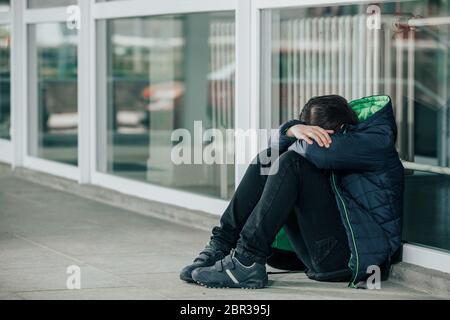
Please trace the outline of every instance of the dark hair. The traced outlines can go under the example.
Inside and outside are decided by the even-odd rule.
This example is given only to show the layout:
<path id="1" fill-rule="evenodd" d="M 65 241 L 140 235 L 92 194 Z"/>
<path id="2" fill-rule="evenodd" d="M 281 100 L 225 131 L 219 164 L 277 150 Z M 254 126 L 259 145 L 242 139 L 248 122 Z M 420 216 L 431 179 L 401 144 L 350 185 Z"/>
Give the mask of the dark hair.
<path id="1" fill-rule="evenodd" d="M 320 127 L 327 130 L 338 130 L 342 125 L 347 124 L 355 125 L 359 122 L 356 114 L 352 109 L 346 99 L 337 95 L 328 95 L 324 96 L 314 97 L 310 99 L 304 107 L 300 115 L 300 120 L 309 125 L 319 126 Z"/>

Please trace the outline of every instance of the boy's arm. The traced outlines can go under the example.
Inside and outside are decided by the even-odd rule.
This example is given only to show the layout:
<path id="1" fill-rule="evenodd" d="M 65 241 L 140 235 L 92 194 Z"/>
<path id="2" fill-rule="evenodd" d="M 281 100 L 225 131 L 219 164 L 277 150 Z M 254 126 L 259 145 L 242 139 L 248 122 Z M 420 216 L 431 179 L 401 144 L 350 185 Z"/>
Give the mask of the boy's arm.
<path id="1" fill-rule="evenodd" d="M 322 169 L 351 170 L 366 170 L 370 171 L 375 170 L 384 164 L 387 154 L 395 148 L 393 133 L 389 128 L 383 128 L 383 130 L 377 127 L 376 131 L 338 133 L 331 136 L 332 142 L 329 148 L 322 148 L 316 142 L 309 144 L 302 140 L 298 140 L 289 147 L 289 150 L 293 150 L 301 155 L 311 162 L 317 167 Z"/>
<path id="2" fill-rule="evenodd" d="M 281 153 L 287 151 L 290 146 L 298 140 L 294 137 L 290 137 L 287 135 L 287 131 L 292 127 L 299 124 L 304 124 L 302 121 L 298 120 L 290 120 L 281 125 L 278 131 L 277 135 L 269 140 L 269 147 L 278 149 Z"/>
<path id="3" fill-rule="evenodd" d="M 297 140 L 303 140 L 310 144 L 312 144 L 315 140 L 319 145 L 321 147 L 326 147 L 328 148 L 331 142 L 330 134 L 334 134 L 334 130 L 327 130 L 322 128 L 318 126 L 308 125 L 303 122 L 299 120 L 290 120 L 282 125 L 279 130 L 278 135 L 273 141 L 275 142 L 271 144 L 271 147 L 275 147 L 280 149 L 284 151 L 293 143 Z"/>

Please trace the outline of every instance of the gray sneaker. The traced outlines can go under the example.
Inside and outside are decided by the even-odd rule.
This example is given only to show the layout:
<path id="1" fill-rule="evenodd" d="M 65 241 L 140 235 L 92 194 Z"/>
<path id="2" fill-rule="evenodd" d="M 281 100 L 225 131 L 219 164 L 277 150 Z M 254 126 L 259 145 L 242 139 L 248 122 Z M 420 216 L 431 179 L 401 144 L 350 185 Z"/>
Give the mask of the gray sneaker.
<path id="1" fill-rule="evenodd" d="M 233 288 L 254 289 L 258 289 L 266 287 L 268 283 L 268 278 L 265 265 L 259 263 L 255 263 L 248 267 L 242 264 L 232 253 L 222 260 L 216 262 L 214 266 L 197 268 L 192 273 L 192 279 L 200 285 L 210 288 Z"/>
<path id="2" fill-rule="evenodd" d="M 212 266 L 218 261 L 219 261 L 225 257 L 225 255 L 223 252 L 208 244 L 205 248 L 193 262 L 193 264 L 187 266 L 181 271 L 180 275 L 180 279 L 187 282 L 193 283 L 195 282 L 192 278 L 192 271 L 200 267 L 207 267 Z"/>

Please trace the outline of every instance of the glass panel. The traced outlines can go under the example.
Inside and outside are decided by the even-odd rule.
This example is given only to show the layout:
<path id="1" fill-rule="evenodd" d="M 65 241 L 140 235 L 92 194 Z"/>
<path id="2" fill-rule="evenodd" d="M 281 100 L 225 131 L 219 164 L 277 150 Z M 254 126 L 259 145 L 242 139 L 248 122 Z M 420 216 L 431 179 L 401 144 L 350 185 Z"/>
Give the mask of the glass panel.
<path id="1" fill-rule="evenodd" d="M 75 5 L 79 2 L 76 0 L 29 0 L 27 1 L 28 5 L 28 8 L 33 9 L 42 8 L 57 7 L 61 7 L 71 5 Z"/>
<path id="2" fill-rule="evenodd" d="M 392 96 L 399 129 L 398 147 L 403 159 L 436 166 L 449 167 L 450 155 L 449 111 L 450 67 L 449 43 L 450 27 L 450 1 L 416 0 L 385 3 L 370 8 L 369 12 L 380 12 L 372 16 L 368 14 L 368 5 L 350 5 L 309 8 L 291 8 L 263 11 L 262 54 L 262 126 L 274 128 L 286 120 L 298 117 L 302 107 L 313 95 L 339 94 L 350 100 L 370 95 L 385 94 Z M 404 240 L 450 250 L 450 215 L 448 211 L 450 194 L 450 178 L 416 172 L 407 178 Z"/>
<path id="3" fill-rule="evenodd" d="M 10 107 L 10 47 L 11 42 L 10 35 L 10 30 L 9 26 L 0 25 L 0 139 L 5 139 L 9 140 L 11 137 L 10 130 L 11 126 Z"/>
<path id="4" fill-rule="evenodd" d="M 436 174 L 417 173 L 406 177 L 405 191 L 404 230 L 403 238 L 409 242 L 444 249 L 450 251 L 450 216 L 449 212 L 450 204 L 450 177 Z"/>
<path id="5" fill-rule="evenodd" d="M 0 12 L 8 12 L 10 9 L 10 0 L 0 0 Z"/>
<path id="6" fill-rule="evenodd" d="M 99 78 L 99 106 L 105 105 L 105 110 L 99 118 L 107 120 L 104 129 L 108 135 L 99 142 L 99 170 L 119 176 L 215 197 L 230 198 L 234 189 L 234 166 L 225 164 L 175 165 L 171 160 L 172 147 L 177 143 L 171 141 L 172 131 L 183 128 L 194 134 L 194 121 L 201 121 L 204 130 L 215 128 L 222 130 L 234 128 L 235 26 L 233 12 L 221 12 L 120 19 L 99 22 L 97 27 L 99 50 L 98 64 L 100 77 L 106 76 L 107 80 Z M 103 134 L 100 128 L 99 138 Z"/>
<path id="7" fill-rule="evenodd" d="M 46 159 L 73 165 L 77 165 L 78 161 L 77 150 L 78 115 L 77 100 L 77 48 L 78 38 L 76 30 L 68 29 L 66 23 L 46 23 L 29 27 L 29 44 L 30 48 L 29 69 L 30 92 L 29 97 L 30 114 L 32 123 L 30 123 L 29 150 L 30 155 Z"/>

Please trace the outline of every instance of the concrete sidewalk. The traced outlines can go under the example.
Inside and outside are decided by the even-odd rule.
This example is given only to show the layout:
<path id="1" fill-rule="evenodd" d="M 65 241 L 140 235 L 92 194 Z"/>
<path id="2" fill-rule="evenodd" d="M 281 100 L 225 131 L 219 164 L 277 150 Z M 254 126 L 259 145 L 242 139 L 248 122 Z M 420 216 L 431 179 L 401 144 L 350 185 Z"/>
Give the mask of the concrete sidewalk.
<path id="1" fill-rule="evenodd" d="M 204 246 L 210 235 L 206 232 L 145 216 L 22 180 L 9 172 L 0 172 L 0 299 L 246 299 L 431 299 L 436 298 L 420 291 L 415 291 L 390 282 L 383 282 L 381 290 L 356 290 L 347 288 L 345 283 L 332 284 L 309 281 L 302 273 L 269 275 L 271 288 L 256 291 L 221 289 L 208 289 L 195 285 L 181 282 L 178 277 L 179 270 L 193 259 Z M 67 266 L 76 265 L 81 268 L 81 290 L 66 290 Z"/>

